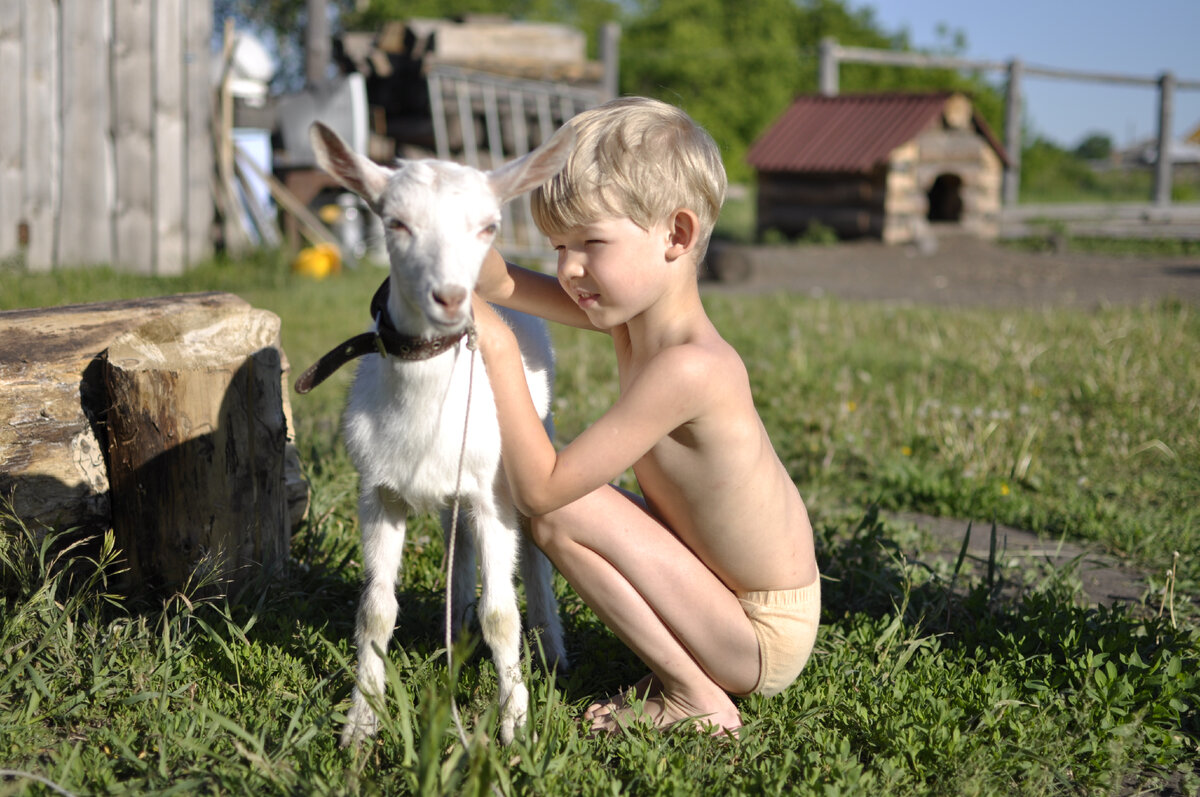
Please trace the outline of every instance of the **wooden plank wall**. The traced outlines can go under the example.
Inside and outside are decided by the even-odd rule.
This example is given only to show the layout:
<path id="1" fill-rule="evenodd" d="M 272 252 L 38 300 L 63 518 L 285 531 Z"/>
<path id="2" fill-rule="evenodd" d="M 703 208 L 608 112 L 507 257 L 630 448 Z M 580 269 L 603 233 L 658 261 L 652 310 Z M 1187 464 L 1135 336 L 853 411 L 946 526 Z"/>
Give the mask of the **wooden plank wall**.
<path id="1" fill-rule="evenodd" d="M 0 80 L 0 106 L 16 112 L 0 115 L 0 259 L 22 254 L 29 271 L 46 271 L 58 267 L 110 264 L 120 270 L 153 275 L 177 274 L 211 254 L 212 195 L 211 89 L 209 83 L 212 0 L 3 0 L 0 4 L 0 73 L 12 79 Z"/>

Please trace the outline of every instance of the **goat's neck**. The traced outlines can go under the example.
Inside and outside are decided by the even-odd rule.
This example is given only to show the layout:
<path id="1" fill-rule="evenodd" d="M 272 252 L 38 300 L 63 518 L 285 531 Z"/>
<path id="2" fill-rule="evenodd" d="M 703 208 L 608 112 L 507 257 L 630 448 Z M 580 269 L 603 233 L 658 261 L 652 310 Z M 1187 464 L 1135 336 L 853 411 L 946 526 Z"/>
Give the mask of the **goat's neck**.
<path id="1" fill-rule="evenodd" d="M 419 307 L 409 299 L 400 286 L 404 284 L 393 275 L 389 282 L 389 288 L 386 304 L 388 319 L 394 330 L 404 336 L 429 339 L 447 334 L 445 330 L 440 329 L 429 322 Z"/>

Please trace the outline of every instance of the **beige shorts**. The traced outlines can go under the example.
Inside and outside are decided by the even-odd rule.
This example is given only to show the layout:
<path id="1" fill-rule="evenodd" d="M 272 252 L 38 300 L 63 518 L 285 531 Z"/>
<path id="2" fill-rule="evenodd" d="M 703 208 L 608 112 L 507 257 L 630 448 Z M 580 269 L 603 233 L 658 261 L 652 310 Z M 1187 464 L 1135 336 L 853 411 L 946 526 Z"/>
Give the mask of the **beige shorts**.
<path id="1" fill-rule="evenodd" d="M 758 682 L 748 694 L 760 694 L 770 696 L 780 693 L 796 679 L 808 661 L 814 645 L 820 618 L 820 576 L 811 584 L 799 589 L 754 591 L 739 594 L 738 598 L 754 629 L 759 644 L 760 672 Z"/>

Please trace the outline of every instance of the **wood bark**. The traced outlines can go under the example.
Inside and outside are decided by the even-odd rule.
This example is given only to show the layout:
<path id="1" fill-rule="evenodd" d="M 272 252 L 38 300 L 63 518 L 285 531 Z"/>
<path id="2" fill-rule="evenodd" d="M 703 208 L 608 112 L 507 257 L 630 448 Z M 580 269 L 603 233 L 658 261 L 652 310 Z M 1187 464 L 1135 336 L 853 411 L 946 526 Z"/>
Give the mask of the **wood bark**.
<path id="1" fill-rule="evenodd" d="M 208 551 L 224 547 L 221 575 L 237 575 L 246 564 L 269 564 L 286 555 L 286 540 L 307 510 L 307 491 L 289 435 L 290 407 L 284 386 L 288 379 L 286 358 L 278 344 L 278 319 L 229 294 L 211 293 L 0 313 L 0 465 L 0 494 L 19 518 L 36 529 L 100 531 L 113 527 L 140 582 L 175 586 Z M 197 485 L 191 498 L 161 489 L 155 480 Z M 283 522 L 277 507 L 260 515 L 260 507 L 284 496 Z M 163 520 L 149 517 L 153 499 L 162 505 Z M 184 521 L 203 531 L 179 531 Z M 223 449 L 206 458 L 210 444 Z M 220 527 L 211 517 L 226 515 Z M 208 493 L 198 486 L 205 475 Z"/>
<path id="2" fill-rule="evenodd" d="M 111 406 L 107 414 L 113 525 L 119 546 L 125 551 L 131 580 L 179 589 L 196 573 L 196 581 L 223 580 L 253 565 L 270 568 L 284 561 L 289 550 L 283 468 L 287 428 L 282 409 L 281 358 L 277 346 L 278 318 L 263 310 L 216 314 L 186 311 L 154 321 L 119 337 L 110 347 L 105 362 L 105 381 Z"/>

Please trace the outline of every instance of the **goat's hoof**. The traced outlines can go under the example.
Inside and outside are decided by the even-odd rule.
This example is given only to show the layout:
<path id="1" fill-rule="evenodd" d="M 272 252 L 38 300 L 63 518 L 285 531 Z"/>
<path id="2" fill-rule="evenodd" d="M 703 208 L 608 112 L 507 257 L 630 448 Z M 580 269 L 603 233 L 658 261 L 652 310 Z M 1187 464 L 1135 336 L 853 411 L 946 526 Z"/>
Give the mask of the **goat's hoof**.
<path id="1" fill-rule="evenodd" d="M 514 739 L 516 730 L 525 726 L 527 721 L 529 699 L 527 690 L 523 684 L 518 684 L 503 705 L 500 724 L 500 739 L 503 745 L 511 745 Z"/>
<path id="2" fill-rule="evenodd" d="M 546 650 L 546 667 L 548 671 L 560 674 L 566 674 L 570 669 L 570 663 L 565 651 L 560 650 L 556 651 Z"/>
<path id="3" fill-rule="evenodd" d="M 341 735 L 340 744 L 341 748 L 356 747 L 375 735 L 378 729 L 378 719 L 374 712 L 367 706 L 356 705 L 351 708 Z"/>

